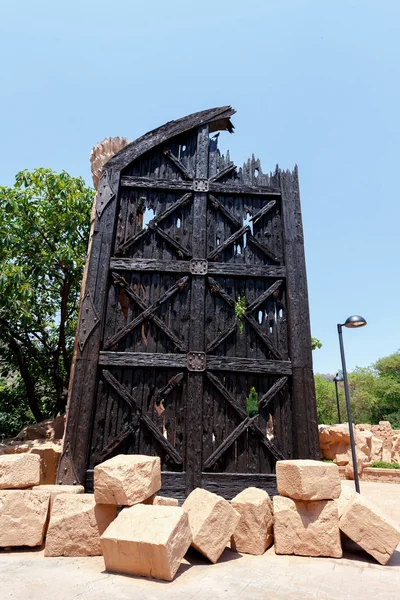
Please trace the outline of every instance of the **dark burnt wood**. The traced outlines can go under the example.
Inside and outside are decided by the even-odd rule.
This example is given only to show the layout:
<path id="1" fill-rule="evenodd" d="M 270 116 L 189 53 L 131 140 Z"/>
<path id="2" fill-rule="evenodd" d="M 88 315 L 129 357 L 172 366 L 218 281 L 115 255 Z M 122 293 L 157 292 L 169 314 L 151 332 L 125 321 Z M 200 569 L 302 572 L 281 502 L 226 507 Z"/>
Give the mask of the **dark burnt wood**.
<path id="1" fill-rule="evenodd" d="M 58 476 L 61 483 L 83 483 L 92 491 L 94 465 L 119 453 L 159 455 L 163 474 L 161 493 L 182 499 L 195 487 L 202 486 L 230 498 L 251 484 L 275 494 L 275 460 L 299 456 L 315 458 L 318 446 L 303 243 L 297 172 L 263 173 L 260 162 L 252 157 L 239 169 L 228 156 L 221 156 L 212 132 L 222 129 L 232 132 L 232 108 L 227 106 L 197 113 L 165 125 L 133 142 L 109 161 L 104 170 L 107 193 L 97 213 L 87 281 L 71 381 L 65 443 Z M 259 414 L 249 413 L 247 398 L 253 386 L 258 394 Z M 272 419 L 272 433 L 266 423 Z"/>

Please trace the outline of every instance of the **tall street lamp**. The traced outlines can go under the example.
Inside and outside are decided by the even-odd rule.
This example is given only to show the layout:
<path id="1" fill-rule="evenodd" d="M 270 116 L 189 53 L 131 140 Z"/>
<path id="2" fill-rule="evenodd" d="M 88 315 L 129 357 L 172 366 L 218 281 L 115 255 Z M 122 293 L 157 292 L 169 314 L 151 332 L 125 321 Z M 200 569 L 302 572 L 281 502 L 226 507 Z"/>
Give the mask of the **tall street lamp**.
<path id="1" fill-rule="evenodd" d="M 341 421 L 340 408 L 338 390 L 338 383 L 344 381 L 343 377 L 340 376 L 338 372 L 333 379 L 333 380 L 335 384 L 336 392 L 337 409 L 338 413 L 338 422 L 340 425 Z"/>
<path id="2" fill-rule="evenodd" d="M 359 480 L 357 462 L 355 443 L 353 428 L 353 422 L 350 404 L 350 398 L 347 374 L 343 342 L 342 333 L 342 327 L 344 326 L 348 328 L 357 328 L 365 326 L 367 323 L 365 319 L 358 315 L 348 317 L 344 324 L 337 324 L 341 357 L 346 401 L 350 438 L 353 466 L 355 486 L 357 492 L 360 492 Z"/>

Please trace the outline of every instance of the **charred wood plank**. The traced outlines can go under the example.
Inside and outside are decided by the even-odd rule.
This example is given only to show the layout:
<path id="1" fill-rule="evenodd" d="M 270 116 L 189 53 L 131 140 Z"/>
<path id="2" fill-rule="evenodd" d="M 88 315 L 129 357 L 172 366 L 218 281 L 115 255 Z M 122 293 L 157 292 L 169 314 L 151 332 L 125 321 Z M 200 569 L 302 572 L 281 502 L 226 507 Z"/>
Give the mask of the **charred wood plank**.
<path id="1" fill-rule="evenodd" d="M 169 208 L 164 211 L 157 217 L 152 221 L 156 224 L 158 224 L 174 213 L 176 209 L 187 204 L 193 198 L 193 194 L 190 192 L 185 194 L 180 198 L 173 203 Z"/>
<path id="2" fill-rule="evenodd" d="M 150 418 L 146 415 L 142 415 L 140 419 L 158 442 L 163 448 L 169 457 L 178 465 L 182 464 L 182 459 L 180 455 L 172 445 L 162 434 Z"/>
<path id="3" fill-rule="evenodd" d="M 184 179 L 189 180 L 193 179 L 193 175 L 187 171 L 186 167 L 182 164 L 180 160 L 172 153 L 172 151 L 167 149 L 163 151 L 163 154 L 174 164 L 175 164 L 183 175 Z"/>
<path id="4" fill-rule="evenodd" d="M 203 468 L 208 469 L 212 467 L 221 457 L 224 453 L 236 440 L 255 420 L 259 416 L 257 415 L 251 418 L 247 417 L 226 437 L 222 443 L 209 457 L 204 463 Z"/>
<path id="5" fill-rule="evenodd" d="M 142 189 L 153 189 L 177 191 L 188 190 L 193 190 L 193 182 L 182 180 L 176 180 L 158 179 L 147 177 L 123 176 L 125 177 L 121 177 L 121 186 Z"/>
<path id="6" fill-rule="evenodd" d="M 274 282 L 268 289 L 255 299 L 252 303 L 247 306 L 246 311 L 249 315 L 252 312 L 262 303 L 270 296 L 276 291 L 277 291 L 283 282 L 283 280 L 277 280 L 279 281 Z"/>
<path id="7" fill-rule="evenodd" d="M 257 240 L 254 236 L 250 235 L 248 235 L 247 240 L 256 247 L 262 252 L 269 258 L 275 262 L 279 263 L 280 259 L 270 250 L 262 243 Z"/>
<path id="8" fill-rule="evenodd" d="M 210 343 L 207 348 L 206 351 L 208 353 L 214 350 L 226 339 L 233 333 L 237 330 L 237 325 L 236 321 L 233 325 L 227 328 Z"/>
<path id="9" fill-rule="evenodd" d="M 137 233 L 129 238 L 121 244 L 116 248 L 116 254 L 122 254 L 126 252 L 129 248 L 151 231 L 149 228 L 146 228 L 141 230 Z"/>
<path id="10" fill-rule="evenodd" d="M 123 385 L 121 385 L 115 377 L 107 370 L 103 369 L 102 373 L 103 377 L 122 399 L 124 399 L 132 409 L 133 411 L 137 412 L 138 410 L 136 401 Z"/>
<path id="11" fill-rule="evenodd" d="M 276 483 L 276 476 L 273 474 L 230 473 L 202 473 L 201 487 L 213 493 L 223 496 L 225 499 L 230 500 L 240 492 L 249 487 L 256 487 L 264 490 L 272 497 L 278 494 Z"/>
<path id="12" fill-rule="evenodd" d="M 255 373 L 277 375 L 290 375 L 292 372 L 292 366 L 290 361 L 280 361 L 256 359 L 237 357 L 226 357 L 212 356 L 207 356 L 207 368 L 216 371 L 220 370 L 225 371 L 241 371 Z"/>
<path id="13" fill-rule="evenodd" d="M 208 281 L 210 289 L 211 294 L 218 294 L 230 307 L 234 307 L 235 306 L 235 302 L 234 300 L 226 291 L 214 278 L 210 277 L 208 277 Z"/>
<path id="14" fill-rule="evenodd" d="M 127 258 L 117 258 L 113 257 L 110 262 L 110 268 L 121 271 L 149 271 L 172 272 L 181 273 L 190 272 L 190 261 L 170 260 L 149 259 Z"/>
<path id="15" fill-rule="evenodd" d="M 211 252 L 208 254 L 207 259 L 212 260 L 220 255 L 221 251 L 222 252 L 239 238 L 243 236 L 246 233 L 250 231 L 249 225 L 244 225 L 246 226 L 241 227 L 238 231 L 233 234 Z"/>
<path id="16" fill-rule="evenodd" d="M 266 333 L 262 329 L 256 321 L 253 316 L 245 313 L 244 316 L 245 319 L 251 326 L 257 334 L 262 340 L 275 357 L 276 359 L 281 360 L 283 359 L 282 355 L 278 349 L 277 349 L 272 341 Z"/>
<path id="17" fill-rule="evenodd" d="M 226 167 L 220 171 L 219 170 L 216 174 L 209 178 L 209 182 L 215 182 L 226 175 L 237 169 L 237 165 L 231 164 Z"/>
<path id="18" fill-rule="evenodd" d="M 120 340 L 127 335 L 141 323 L 145 320 L 149 319 L 158 308 L 166 301 L 175 294 L 178 290 L 182 290 L 185 285 L 186 285 L 189 278 L 186 276 L 179 280 L 156 301 L 128 324 L 108 340 L 105 344 L 105 349 L 112 348 Z"/>
<path id="19" fill-rule="evenodd" d="M 106 447 L 94 457 L 95 464 L 99 464 L 108 458 L 112 452 L 121 445 L 123 441 L 129 437 L 132 433 L 136 433 L 139 424 L 131 424 L 108 443 Z"/>
<path id="20" fill-rule="evenodd" d="M 259 265 L 237 264 L 220 263 L 212 262 L 208 264 L 208 273 L 214 275 L 223 276 L 268 277 L 272 278 L 279 277 L 279 278 L 286 277 L 286 267 L 282 266 Z"/>
<path id="21" fill-rule="evenodd" d="M 253 222 L 253 224 L 254 224 L 266 214 L 276 205 L 276 202 L 277 201 L 273 200 L 269 202 L 259 211 L 249 220 Z"/>
<path id="22" fill-rule="evenodd" d="M 102 366 L 129 367 L 166 368 L 186 368 L 187 360 L 186 355 L 157 353 L 135 352 L 123 352 L 101 351 L 99 354 L 99 365 Z"/>
<path id="23" fill-rule="evenodd" d="M 279 188 L 268 186 L 257 186 L 239 183 L 237 179 L 235 183 L 229 183 L 209 182 L 209 191 L 220 194 L 229 195 L 242 195 L 240 194 L 250 195 L 273 196 L 280 197 L 281 193 Z M 126 178 L 122 178 L 123 181 Z"/>
<path id="24" fill-rule="evenodd" d="M 259 403 L 259 411 L 267 409 L 269 404 L 274 397 L 281 391 L 288 382 L 288 377 L 283 377 L 278 379 L 268 391 L 260 398 Z"/>
<path id="25" fill-rule="evenodd" d="M 161 389 L 156 392 L 155 401 L 158 406 L 162 401 L 166 399 L 169 394 L 177 387 L 181 385 L 184 375 L 182 372 L 176 375 L 170 379 L 166 385 Z"/>
<path id="26" fill-rule="evenodd" d="M 191 258 L 191 252 L 174 239 L 155 224 L 149 225 L 153 230 L 168 243 L 174 247 L 178 251 L 178 255 L 185 256 L 188 258 Z"/>
<path id="27" fill-rule="evenodd" d="M 216 197 L 211 194 L 209 194 L 209 199 L 211 203 L 211 204 L 214 208 L 222 213 L 233 225 L 237 227 L 241 227 L 242 224 L 240 220 L 238 219 L 227 209 L 225 207 Z"/>

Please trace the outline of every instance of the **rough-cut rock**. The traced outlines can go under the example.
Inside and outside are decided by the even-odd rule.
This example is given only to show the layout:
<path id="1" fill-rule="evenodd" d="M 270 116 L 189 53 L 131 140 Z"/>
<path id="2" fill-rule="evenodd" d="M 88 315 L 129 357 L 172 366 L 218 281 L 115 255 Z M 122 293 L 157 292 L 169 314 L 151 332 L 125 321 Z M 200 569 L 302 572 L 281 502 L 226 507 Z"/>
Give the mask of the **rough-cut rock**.
<path id="1" fill-rule="evenodd" d="M 39 423 L 29 425 L 22 429 L 15 439 L 21 441 L 36 440 L 40 439 L 47 440 L 60 440 L 63 438 L 65 425 L 65 415 L 63 415 L 52 419 L 48 419 Z"/>
<path id="2" fill-rule="evenodd" d="M 272 543 L 273 539 L 273 522 L 272 503 L 266 491 L 253 487 L 244 490 L 232 499 L 231 504 L 236 511 L 240 514 L 240 520 L 231 539 L 231 548 L 238 552 L 261 556 Z"/>
<path id="3" fill-rule="evenodd" d="M 39 484 L 40 478 L 40 457 L 35 454 L 19 454 L 15 455 L 4 455 L 0 456 L 0 489 L 21 489 L 30 487 Z"/>
<path id="4" fill-rule="evenodd" d="M 18 454 L 25 453 L 38 454 L 41 460 L 40 475 L 40 484 L 43 485 L 56 483 L 56 479 L 59 460 L 62 452 L 61 440 L 57 441 L 41 440 L 31 440 L 21 443 L 15 443 L 5 446 L 0 449 L 0 454 Z"/>
<path id="5" fill-rule="evenodd" d="M 393 436 L 392 447 L 392 461 L 400 463 L 400 434 L 397 434 Z"/>
<path id="6" fill-rule="evenodd" d="M 392 453 L 393 431 L 391 425 L 389 421 L 380 421 L 378 425 L 372 425 L 371 430 L 372 434 L 383 442 L 382 455 L 382 460 L 386 462 L 391 462 L 392 458 Z"/>
<path id="7" fill-rule="evenodd" d="M 364 466 L 368 461 L 368 460 L 365 454 L 356 448 L 357 468 L 359 477 L 361 478 Z M 350 448 L 348 451 L 348 461 L 345 468 L 345 478 L 349 480 L 354 480 L 354 472 L 352 454 Z"/>
<path id="8" fill-rule="evenodd" d="M 5 490 L 0 492 L 0 547 L 29 546 L 40 546 L 43 542 L 48 512 L 49 500 L 49 495 L 44 492 L 36 490 Z"/>
<path id="9" fill-rule="evenodd" d="M 188 513 L 190 526 L 192 532 L 193 538 L 192 546 L 208 558 L 211 562 L 216 563 L 230 540 L 240 520 L 240 514 L 222 497 L 201 488 L 196 488 L 189 495 L 183 504 L 183 509 Z"/>
<path id="10" fill-rule="evenodd" d="M 382 461 L 383 451 L 383 444 L 382 440 L 374 436 L 372 436 L 371 441 L 371 445 L 370 462 L 373 462 Z"/>
<path id="11" fill-rule="evenodd" d="M 101 536 L 101 544 L 106 570 L 133 575 L 137 575 L 172 581 L 192 541 L 192 535 L 189 523 L 188 514 L 181 508 L 173 506 L 156 506 L 139 504 L 129 508 L 125 508 Z"/>
<path id="12" fill-rule="evenodd" d="M 349 428 L 347 423 L 328 426 L 323 424 L 319 426 L 320 449 L 323 458 L 334 461 L 338 466 L 345 466 L 348 462 L 347 458 L 350 445 L 350 439 Z M 372 425 L 363 424 L 353 427 L 356 449 L 364 453 L 368 462 L 370 461 L 371 447 L 371 442 L 373 435 L 371 431 Z"/>
<path id="13" fill-rule="evenodd" d="M 40 486 L 35 486 L 31 489 L 44 492 L 48 494 L 50 501 L 50 511 L 52 508 L 53 502 L 55 497 L 61 494 L 84 494 L 84 487 L 81 485 L 38 485 Z"/>
<path id="14" fill-rule="evenodd" d="M 396 523 L 386 516 L 373 504 L 356 492 L 341 515 L 339 524 L 341 531 L 377 560 L 382 565 L 386 564 L 389 560 L 400 541 L 400 531 Z"/>
<path id="15" fill-rule="evenodd" d="M 102 463 L 94 468 L 94 491 L 96 502 L 100 504 L 112 504 L 126 506 L 130 506 L 142 502 L 157 492 L 161 487 L 161 479 L 160 458 L 158 457 L 139 455 L 119 455 Z"/>
<path id="16" fill-rule="evenodd" d="M 96 505 L 93 494 L 66 494 L 58 494 L 53 501 L 49 526 L 46 538 L 45 556 L 92 556 L 101 555 L 100 536 L 116 517 L 117 507 L 113 505 Z"/>
<path id="17" fill-rule="evenodd" d="M 142 504 L 161 506 L 179 506 L 179 502 L 178 499 L 168 497 L 153 495 L 145 500 Z"/>
<path id="18" fill-rule="evenodd" d="M 342 484 L 342 491 L 340 497 L 335 501 L 337 502 L 339 518 L 343 512 L 349 502 L 353 497 L 355 493 L 355 489 L 353 487 L 353 489 L 344 484 Z"/>
<path id="19" fill-rule="evenodd" d="M 310 501 L 296 501 L 286 497 L 277 496 L 273 498 L 274 522 L 274 537 L 275 553 L 280 554 L 292 554 L 306 556 L 327 556 L 337 558 L 342 558 L 342 551 L 340 539 L 338 509 L 337 502 L 332 500 Z"/>
<path id="20" fill-rule="evenodd" d="M 341 492 L 341 487 L 338 467 L 334 464 L 311 460 L 282 460 L 277 462 L 276 469 L 277 487 L 279 494 L 298 500 L 328 500 L 338 498 Z"/>

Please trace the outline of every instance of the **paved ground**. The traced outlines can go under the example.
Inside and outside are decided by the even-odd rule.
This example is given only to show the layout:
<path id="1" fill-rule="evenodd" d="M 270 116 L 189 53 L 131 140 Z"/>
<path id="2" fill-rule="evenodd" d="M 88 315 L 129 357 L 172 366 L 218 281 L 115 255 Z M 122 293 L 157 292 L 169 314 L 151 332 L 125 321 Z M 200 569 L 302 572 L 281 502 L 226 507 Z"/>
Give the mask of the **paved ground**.
<path id="1" fill-rule="evenodd" d="M 218 564 L 212 565 L 194 551 L 189 552 L 174 581 L 170 583 L 105 573 L 102 558 L 43 558 L 43 550 L 7 552 L 0 552 L 0 600 L 153 600 L 208 600 L 224 598 L 251 600 L 400 600 L 400 545 L 387 566 L 383 567 L 354 545 L 347 541 L 343 559 L 311 558 L 288 556 L 276 556 L 272 547 L 261 557 L 241 555 L 226 550 Z M 362 483 L 361 491 L 400 524 L 400 486 L 396 484 Z"/>

